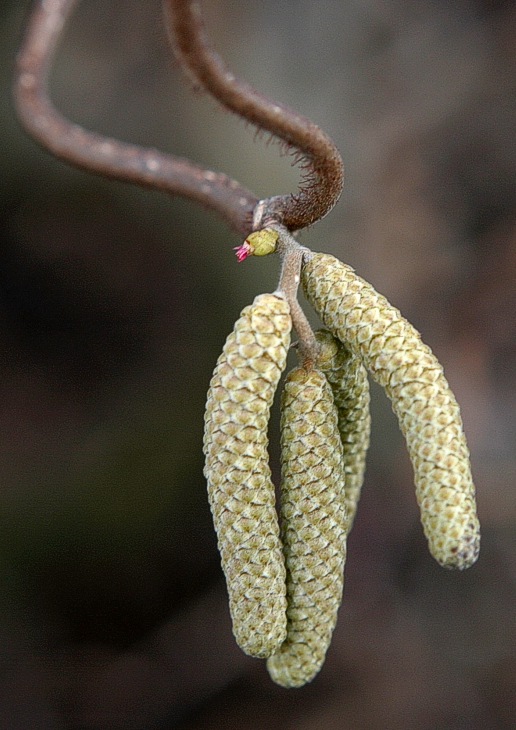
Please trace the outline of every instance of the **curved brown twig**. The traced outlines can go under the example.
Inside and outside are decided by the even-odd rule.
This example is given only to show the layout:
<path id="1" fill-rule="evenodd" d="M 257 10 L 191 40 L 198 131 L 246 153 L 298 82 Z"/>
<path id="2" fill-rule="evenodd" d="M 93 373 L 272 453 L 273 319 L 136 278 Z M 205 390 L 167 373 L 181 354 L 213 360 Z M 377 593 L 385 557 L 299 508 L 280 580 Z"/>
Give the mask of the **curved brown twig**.
<path id="1" fill-rule="evenodd" d="M 297 194 L 271 197 L 262 202 L 254 220 L 254 228 L 258 229 L 275 220 L 290 230 L 298 230 L 315 222 L 328 213 L 338 200 L 343 184 L 343 164 L 340 154 L 330 138 L 316 125 L 308 119 L 297 114 L 285 106 L 272 101 L 235 77 L 226 67 L 220 57 L 211 47 L 205 32 L 199 3 L 195 0 L 164 0 L 174 52 L 191 77 L 230 110 L 262 129 L 266 130 L 298 150 L 306 175 L 306 182 Z"/>
<path id="2" fill-rule="evenodd" d="M 245 236 L 252 228 L 253 212 L 258 202 L 257 197 L 234 180 L 223 174 L 196 165 L 186 159 L 165 154 L 155 149 L 136 146 L 88 131 L 64 118 L 54 107 L 49 99 L 47 86 L 50 68 L 62 30 L 77 0 L 38 0 L 29 20 L 22 47 L 18 55 L 14 94 L 19 117 L 28 132 L 56 156 L 76 166 L 113 178 L 155 188 L 196 201 L 220 214 L 232 228 Z"/>

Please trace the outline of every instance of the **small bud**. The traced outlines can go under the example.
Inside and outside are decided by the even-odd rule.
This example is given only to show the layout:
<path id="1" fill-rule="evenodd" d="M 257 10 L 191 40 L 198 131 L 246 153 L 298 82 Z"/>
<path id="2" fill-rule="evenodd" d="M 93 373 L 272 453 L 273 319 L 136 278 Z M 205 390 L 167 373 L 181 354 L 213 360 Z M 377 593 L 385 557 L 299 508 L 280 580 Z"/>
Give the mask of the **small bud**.
<path id="1" fill-rule="evenodd" d="M 228 589 L 234 636 L 242 650 L 255 657 L 267 657 L 279 648 L 286 635 L 286 602 L 285 569 L 275 503 L 275 493 L 268 462 L 268 441 L 267 430 L 271 404 L 282 372 L 285 367 L 290 338 L 291 320 L 288 304 L 281 293 L 260 295 L 243 310 L 226 342 L 210 383 L 206 405 L 204 443 L 205 473 L 208 483 L 208 494 Z"/>
<path id="2" fill-rule="evenodd" d="M 247 257 L 252 255 L 259 256 L 264 256 L 272 253 L 276 250 L 279 233 L 272 229 L 266 228 L 259 231 L 255 231 L 249 235 L 241 246 L 235 248 L 237 258 L 239 262 L 244 261 Z"/>

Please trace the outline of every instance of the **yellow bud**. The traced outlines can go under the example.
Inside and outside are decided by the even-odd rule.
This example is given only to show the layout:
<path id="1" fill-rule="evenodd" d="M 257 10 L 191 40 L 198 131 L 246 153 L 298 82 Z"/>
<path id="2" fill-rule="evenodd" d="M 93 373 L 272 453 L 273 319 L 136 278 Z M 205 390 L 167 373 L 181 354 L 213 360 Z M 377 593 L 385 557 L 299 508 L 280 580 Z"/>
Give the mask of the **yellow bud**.
<path id="1" fill-rule="evenodd" d="M 276 250 L 279 233 L 272 229 L 267 228 L 254 232 L 247 237 L 246 242 L 252 247 L 252 255 L 259 256 L 263 256 L 271 254 Z"/>

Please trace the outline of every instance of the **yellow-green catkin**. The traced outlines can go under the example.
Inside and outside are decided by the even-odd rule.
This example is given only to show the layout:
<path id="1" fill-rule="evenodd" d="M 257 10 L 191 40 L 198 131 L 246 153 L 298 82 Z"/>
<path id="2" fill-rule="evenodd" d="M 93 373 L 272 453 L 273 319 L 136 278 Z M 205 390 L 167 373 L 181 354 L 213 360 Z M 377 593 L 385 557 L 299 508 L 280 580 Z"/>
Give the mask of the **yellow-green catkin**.
<path id="1" fill-rule="evenodd" d="M 480 531 L 467 447 L 458 405 L 444 376 L 442 368 L 428 346 L 423 344 L 419 334 L 383 296 L 377 293 L 371 285 L 356 275 L 352 268 L 330 255 L 318 253 L 306 256 L 302 276 L 305 293 L 326 326 L 335 336 L 361 358 L 374 379 L 385 388 L 406 439 L 415 474 L 416 494 L 420 507 L 422 523 L 432 555 L 442 566 L 464 570 L 477 560 L 480 544 Z"/>
<path id="2" fill-rule="evenodd" d="M 312 680 L 321 668 L 331 639 L 342 597 L 344 564 L 346 555 L 346 516 L 343 495 L 344 480 L 342 447 L 332 392 L 324 374 L 318 369 L 306 370 L 300 367 L 291 371 L 287 377 L 282 398 L 281 428 L 282 468 L 281 502 L 282 534 L 287 572 L 287 638 L 277 653 L 268 659 L 267 667 L 272 680 L 285 687 L 299 687 Z"/>
<path id="3" fill-rule="evenodd" d="M 371 425 L 370 406 L 370 392 L 367 372 L 360 358 L 355 355 L 327 330 L 321 330 L 315 333 L 320 348 L 317 362 L 319 367 L 323 371 L 331 386 L 338 415 L 338 426 L 343 446 L 343 452 L 345 479 L 344 495 L 347 519 L 346 530 L 348 534 L 353 524 L 364 478 L 367 451 L 369 446 Z"/>
<path id="4" fill-rule="evenodd" d="M 291 329 L 289 306 L 281 293 L 258 295 L 252 304 L 243 310 L 226 342 L 215 369 L 208 393 L 205 417 L 204 452 L 209 498 L 228 590 L 234 635 L 238 644 L 248 655 L 266 658 L 279 648 L 286 636 L 286 576 L 275 503 L 275 496 L 268 460 L 268 424 L 270 409 L 280 376 L 285 367 Z"/>

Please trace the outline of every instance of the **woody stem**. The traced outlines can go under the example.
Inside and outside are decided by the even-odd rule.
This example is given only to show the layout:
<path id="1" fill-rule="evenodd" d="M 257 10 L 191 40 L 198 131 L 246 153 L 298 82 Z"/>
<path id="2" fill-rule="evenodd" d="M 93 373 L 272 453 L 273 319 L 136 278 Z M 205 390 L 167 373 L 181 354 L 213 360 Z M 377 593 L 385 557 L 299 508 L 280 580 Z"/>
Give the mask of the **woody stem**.
<path id="1" fill-rule="evenodd" d="M 311 120 L 297 113 L 284 104 L 278 103 L 258 92 L 231 72 L 210 44 L 203 21 L 200 3 L 196 0 L 163 0 L 170 37 L 174 53 L 188 76 L 230 110 L 262 130 L 266 130 L 283 142 L 294 152 L 294 159 L 300 163 L 304 173 L 305 182 L 296 193 L 270 197 L 260 201 L 262 215 L 254 217 L 254 230 L 265 227 L 275 219 L 291 231 L 299 230 L 314 223 L 328 213 L 338 200 L 343 186 L 344 170 L 341 156 L 331 138 Z"/>
<path id="2" fill-rule="evenodd" d="M 85 129 L 65 118 L 53 105 L 49 97 L 48 82 L 53 60 L 66 23 L 78 0 L 38 0 L 29 18 L 17 60 L 14 94 L 19 118 L 27 131 L 44 147 L 57 157 L 73 165 L 108 177 L 157 189 L 193 200 L 218 213 L 238 234 L 247 235 L 252 229 L 253 212 L 258 202 L 257 196 L 226 175 L 195 164 L 187 159 L 164 153 L 156 149 L 129 144 Z"/>
<path id="3" fill-rule="evenodd" d="M 301 365 L 307 369 L 313 368 L 316 363 L 319 347 L 311 326 L 304 312 L 299 303 L 297 296 L 301 275 L 301 269 L 303 261 L 303 255 L 309 250 L 297 242 L 282 225 L 276 224 L 269 225 L 280 234 L 277 249 L 282 261 L 282 266 L 278 288 L 284 295 L 289 305 L 293 326 L 298 337 L 297 350 Z"/>

